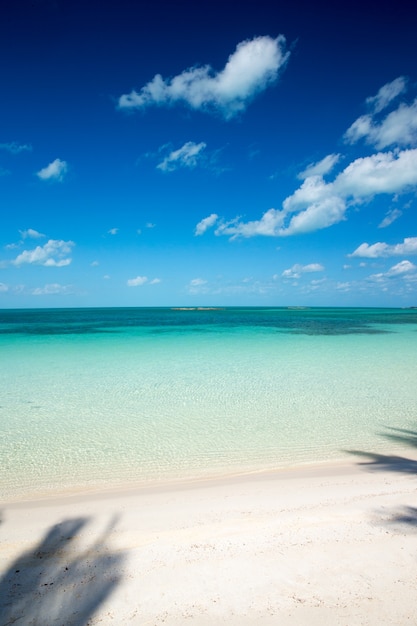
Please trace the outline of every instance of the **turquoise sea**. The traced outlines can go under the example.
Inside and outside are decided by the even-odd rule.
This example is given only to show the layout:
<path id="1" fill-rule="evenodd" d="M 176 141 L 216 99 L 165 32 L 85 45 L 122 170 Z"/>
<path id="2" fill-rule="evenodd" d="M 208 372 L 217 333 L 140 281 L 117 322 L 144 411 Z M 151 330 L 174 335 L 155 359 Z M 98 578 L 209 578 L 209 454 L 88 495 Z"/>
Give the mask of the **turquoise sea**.
<path id="1" fill-rule="evenodd" d="M 415 430 L 417 415 L 417 309 L 238 308 L 198 309 L 143 308 L 109 308 L 99 309 L 0 310 L 0 489 L 2 498 L 28 497 L 59 491 L 222 475 L 342 458 L 350 448 L 373 452 L 393 451 L 399 444 L 385 436 L 401 429 Z"/>

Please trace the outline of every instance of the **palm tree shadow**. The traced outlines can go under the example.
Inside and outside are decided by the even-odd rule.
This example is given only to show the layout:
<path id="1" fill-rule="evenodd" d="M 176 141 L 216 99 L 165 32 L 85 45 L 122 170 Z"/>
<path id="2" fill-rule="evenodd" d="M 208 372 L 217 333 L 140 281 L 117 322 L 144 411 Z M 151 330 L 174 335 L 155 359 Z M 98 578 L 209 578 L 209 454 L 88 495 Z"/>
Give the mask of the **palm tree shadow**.
<path id="1" fill-rule="evenodd" d="M 417 476 L 417 460 L 402 456 L 390 455 L 354 450 L 347 450 L 350 454 L 367 459 L 359 464 L 373 471 L 390 471 L 415 476 Z M 417 507 L 406 506 L 396 511 L 392 512 L 385 522 L 399 527 L 406 526 L 417 530 Z M 417 432 L 413 430 L 400 428 L 386 427 L 390 432 L 381 433 L 381 436 L 394 442 L 417 449 Z"/>
<path id="2" fill-rule="evenodd" d="M 417 461 L 415 460 L 400 456 L 391 455 L 387 455 L 356 450 L 347 450 L 350 454 L 367 459 L 359 464 L 366 467 L 371 470 L 386 470 L 406 474 L 417 475 Z"/>
<path id="3" fill-rule="evenodd" d="M 34 626 L 45 626 L 49 624 L 56 624 L 68 626 L 85 626 L 98 608 L 113 591 L 121 580 L 121 568 L 124 558 L 123 554 L 112 552 L 106 542 L 116 522 L 115 518 L 97 539 L 86 547 L 82 544 L 80 534 L 89 521 L 89 518 L 67 519 L 51 527 L 35 548 L 20 555 L 11 565 L 0 581 L 0 624 L 5 626 L 16 623 Z"/>

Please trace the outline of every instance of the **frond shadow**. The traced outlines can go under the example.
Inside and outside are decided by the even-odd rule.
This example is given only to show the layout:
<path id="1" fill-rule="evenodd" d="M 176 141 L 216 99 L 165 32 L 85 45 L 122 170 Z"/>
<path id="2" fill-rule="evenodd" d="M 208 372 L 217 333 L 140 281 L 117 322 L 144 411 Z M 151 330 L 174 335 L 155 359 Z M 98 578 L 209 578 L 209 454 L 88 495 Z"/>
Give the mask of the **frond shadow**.
<path id="1" fill-rule="evenodd" d="M 108 544 L 108 538 L 117 521 L 114 518 L 100 536 L 86 547 L 80 535 L 90 518 L 67 519 L 51 527 L 34 549 L 23 553 L 14 561 L 0 581 L 0 624 L 5 626 L 13 623 L 41 626 L 56 624 L 68 626 L 85 626 L 98 608 L 113 591 L 121 580 L 121 568 L 124 558 L 123 554 L 112 551 Z"/>
<path id="2" fill-rule="evenodd" d="M 367 460 L 358 464 L 365 466 L 369 469 L 374 470 L 386 470 L 406 474 L 417 475 L 417 461 L 415 460 L 400 456 L 391 455 L 387 455 L 356 450 L 349 450 L 348 452 L 353 455 L 367 459 Z"/>
<path id="3" fill-rule="evenodd" d="M 347 450 L 350 454 L 366 459 L 358 464 L 372 471 L 390 471 L 417 477 L 417 460 L 403 456 L 391 455 L 355 450 Z M 417 508 L 410 506 L 406 506 L 391 512 L 382 522 L 400 530 L 407 526 L 409 530 L 417 531 Z M 381 433 L 381 436 L 393 442 L 414 448 L 417 448 L 417 431 L 401 428 L 387 427 L 388 432 Z"/>

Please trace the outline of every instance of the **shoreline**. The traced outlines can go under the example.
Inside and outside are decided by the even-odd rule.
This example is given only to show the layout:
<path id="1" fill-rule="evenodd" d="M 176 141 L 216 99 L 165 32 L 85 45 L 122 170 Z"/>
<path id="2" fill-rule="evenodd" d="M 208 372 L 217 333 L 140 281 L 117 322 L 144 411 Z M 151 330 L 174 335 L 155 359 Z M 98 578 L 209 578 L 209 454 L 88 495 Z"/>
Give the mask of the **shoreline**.
<path id="1" fill-rule="evenodd" d="M 293 476 L 299 476 L 304 472 L 315 475 L 330 472 L 356 472 L 355 467 L 357 463 L 350 453 L 344 456 L 323 460 L 299 462 L 292 464 L 287 464 L 273 468 L 246 469 L 216 472 L 210 474 L 175 476 L 171 478 L 167 476 L 160 479 L 143 479 L 143 480 L 71 485 L 65 485 L 61 488 L 55 487 L 38 491 L 30 490 L 22 494 L 17 493 L 2 498 L 2 507 L 9 507 L 70 499 L 80 500 L 92 498 L 97 499 L 116 496 L 120 494 L 137 494 L 153 492 L 163 492 L 187 490 L 199 487 L 217 486 L 244 482 L 248 480 L 278 480 Z M 408 456 L 409 450 L 401 448 L 395 451 L 400 455 Z M 379 450 L 377 454 L 382 454 Z"/>
<path id="2" fill-rule="evenodd" d="M 190 622 L 199 625 L 304 625 L 343 624 L 356 625 L 405 624 L 414 621 L 417 592 L 414 582 L 417 569 L 417 511 L 414 491 L 417 474 L 417 450 L 410 448 L 389 456 L 376 455 L 374 459 L 354 458 L 344 462 L 299 466 L 271 472 L 259 472 L 218 479 L 76 494 L 2 505 L 0 587 L 4 603 L 0 607 L 0 624 L 24 617 L 31 624 L 54 623 L 54 618 L 69 626 L 84 624 L 105 626 L 116 623 L 180 626 Z"/>
<path id="3" fill-rule="evenodd" d="M 301 462 L 280 465 L 274 468 L 238 469 L 208 474 L 189 475 L 138 480 L 89 484 L 66 485 L 61 489 L 57 487 L 38 491 L 30 490 L 22 494 L 17 493 L 2 497 L 3 507 L 8 507 L 69 499 L 110 498 L 119 494 L 134 494 L 192 489 L 196 487 L 213 486 L 224 484 L 244 482 L 255 478 L 269 480 L 288 478 L 292 476 L 300 476 L 304 471 L 311 475 L 318 475 L 330 472 L 339 474 L 344 471 L 350 473 L 360 471 L 360 466 L 367 463 L 366 459 L 372 457 L 398 457 L 411 458 L 417 462 L 417 454 L 413 448 L 387 444 L 378 448 L 372 453 L 357 451 L 347 451 L 341 456 L 328 459 Z M 362 455 L 362 462 L 356 459 Z"/>

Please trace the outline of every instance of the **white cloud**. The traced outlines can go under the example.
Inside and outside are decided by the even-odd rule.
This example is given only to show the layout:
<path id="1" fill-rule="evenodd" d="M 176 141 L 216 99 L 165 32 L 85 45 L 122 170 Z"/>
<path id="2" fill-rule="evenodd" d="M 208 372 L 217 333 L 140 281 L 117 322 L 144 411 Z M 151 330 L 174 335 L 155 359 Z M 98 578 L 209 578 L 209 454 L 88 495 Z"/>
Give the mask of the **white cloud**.
<path id="1" fill-rule="evenodd" d="M 194 287 L 199 286 L 201 286 L 207 283 L 207 280 L 200 278 L 196 278 L 191 280 L 190 281 L 190 285 Z"/>
<path id="2" fill-rule="evenodd" d="M 9 289 L 9 287 L 4 283 L 0 283 L 0 292 L 4 292 L 3 293 L 8 291 Z"/>
<path id="3" fill-rule="evenodd" d="M 359 158 L 349 164 L 342 172 L 338 174 L 333 182 L 325 182 L 322 176 L 315 175 L 306 178 L 298 189 L 284 200 L 282 211 L 272 208 L 265 212 L 261 219 L 247 222 L 243 222 L 238 218 L 222 224 L 215 231 L 217 235 L 228 235 L 233 239 L 237 237 L 252 237 L 257 235 L 270 236 L 287 236 L 311 232 L 328 227 L 345 219 L 345 214 L 349 206 L 360 204 L 381 193 L 390 194 L 402 193 L 409 190 L 417 185 L 417 149 L 399 151 L 381 152 L 367 157 Z"/>
<path id="4" fill-rule="evenodd" d="M 201 235 L 205 232 L 215 224 L 218 218 L 218 214 L 212 213 L 211 215 L 201 220 L 196 226 L 195 231 L 195 235 L 197 236 Z"/>
<path id="5" fill-rule="evenodd" d="M 202 152 L 206 147 L 206 143 L 202 142 L 198 144 L 190 141 L 185 143 L 182 147 L 174 151 L 172 151 L 164 158 L 162 162 L 157 165 L 157 168 L 163 171 L 168 172 L 173 171 L 179 168 L 183 167 L 192 169 L 197 166 L 200 157 Z"/>
<path id="6" fill-rule="evenodd" d="M 310 164 L 304 171 L 298 174 L 298 178 L 302 180 L 310 177 L 317 176 L 323 176 L 330 172 L 333 168 L 339 161 L 341 156 L 340 154 L 331 154 L 328 155 L 318 162 Z"/>
<path id="7" fill-rule="evenodd" d="M 72 293 L 72 286 L 67 286 L 61 285 L 57 283 L 47 284 L 41 288 L 36 288 L 31 291 L 32 295 L 38 296 L 47 295 L 68 294 Z"/>
<path id="8" fill-rule="evenodd" d="M 228 222 L 219 225 L 215 232 L 216 235 L 226 235 L 234 239 L 238 237 L 246 237 L 246 238 L 258 235 L 269 236 L 278 236 L 279 232 L 284 220 L 285 216 L 283 212 L 274 209 L 270 209 L 264 213 L 261 219 L 248 222 L 241 222 L 238 217 Z"/>
<path id="9" fill-rule="evenodd" d="M 22 239 L 31 238 L 41 238 L 45 237 L 45 235 L 33 229 L 30 228 L 26 230 L 21 230 L 19 231 L 21 235 Z"/>
<path id="10" fill-rule="evenodd" d="M 367 243 L 363 243 L 352 253 L 347 256 L 354 257 L 376 258 L 393 256 L 412 255 L 417 254 L 417 237 L 411 237 L 409 238 L 405 238 L 403 242 L 398 244 L 390 245 L 386 243 L 380 242 L 370 245 Z"/>
<path id="11" fill-rule="evenodd" d="M 404 260 L 391 267 L 387 272 L 374 274 L 369 276 L 368 280 L 372 282 L 380 283 L 384 283 L 388 280 L 393 278 L 400 277 L 407 279 L 409 274 L 414 274 L 417 268 L 414 264 L 407 260 Z"/>
<path id="12" fill-rule="evenodd" d="M 378 150 L 392 145 L 411 146 L 416 145 L 417 141 L 417 98 L 411 105 L 400 104 L 398 108 L 387 115 L 387 116 L 381 123 L 375 123 L 371 115 L 362 116 L 355 121 L 345 134 L 345 138 L 347 142 L 352 144 L 364 138 L 368 144 L 375 145 Z"/>
<path id="13" fill-rule="evenodd" d="M 116 235 L 118 233 L 119 229 L 120 228 L 112 228 L 107 231 L 108 233 L 108 234 L 112 235 Z"/>
<path id="14" fill-rule="evenodd" d="M 380 88 L 376 96 L 366 98 L 366 103 L 377 113 L 381 111 L 389 105 L 395 98 L 406 90 L 406 81 L 405 77 L 398 77 L 391 82 L 386 84 Z"/>
<path id="15" fill-rule="evenodd" d="M 402 215 L 402 211 L 398 208 L 394 208 L 387 212 L 386 216 L 384 218 L 380 223 L 377 228 L 385 228 L 392 224 L 395 221 Z"/>
<path id="16" fill-rule="evenodd" d="M 64 178 L 68 170 L 68 165 L 66 161 L 63 161 L 57 158 L 46 167 L 37 172 L 37 176 L 42 180 L 53 180 L 61 182 Z"/>
<path id="17" fill-rule="evenodd" d="M 148 280 L 149 279 L 145 276 L 137 276 L 136 278 L 128 279 L 126 284 L 130 287 L 134 287 L 141 286 L 147 282 Z"/>
<path id="18" fill-rule="evenodd" d="M 320 264 L 316 263 L 306 265 L 294 264 L 291 268 L 287 269 L 282 272 L 282 277 L 290 279 L 299 279 L 303 273 L 307 273 L 324 271 L 325 268 Z"/>
<path id="19" fill-rule="evenodd" d="M 288 236 L 306 233 L 326 228 L 339 222 L 345 219 L 346 205 L 345 201 L 341 198 L 337 196 L 331 196 L 309 205 L 305 210 L 292 217 L 287 227 L 279 229 L 279 236 Z"/>
<path id="20" fill-rule="evenodd" d="M 370 156 L 357 159 L 350 164 L 335 178 L 334 188 L 337 193 L 346 197 L 351 196 L 360 200 L 382 193 L 394 194 L 406 191 L 417 184 L 417 149 L 399 151 L 391 151 L 384 153 L 380 152 Z"/>
<path id="21" fill-rule="evenodd" d="M 391 194 L 404 192 L 417 185 L 417 149 L 393 152 L 381 153 L 357 159 L 351 163 L 330 183 L 326 183 L 323 178 L 318 176 L 307 178 L 298 190 L 283 202 L 283 211 L 279 212 L 283 222 L 289 213 L 299 211 L 297 215 L 292 217 L 287 227 L 280 228 L 277 234 L 281 236 L 310 232 L 330 226 L 344 220 L 346 211 L 350 205 L 359 204 L 370 199 L 375 195 L 383 193 Z"/>
<path id="22" fill-rule="evenodd" d="M 25 250 L 15 258 L 12 264 L 19 266 L 26 264 L 40 265 L 50 267 L 61 267 L 69 265 L 71 263 L 72 259 L 67 256 L 71 253 L 71 249 L 75 245 L 73 241 L 54 240 L 50 240 L 43 246 L 38 246 L 32 250 Z"/>
<path id="23" fill-rule="evenodd" d="M 5 143 L 1 143 L 0 145 L 0 149 L 3 150 L 10 152 L 12 154 L 18 154 L 22 152 L 28 151 L 32 151 L 32 146 L 29 144 L 17 144 L 19 143 L 12 141 L 14 142 Z"/>
<path id="24" fill-rule="evenodd" d="M 90 263 L 91 267 L 95 267 L 99 266 L 99 261 L 96 260 Z"/>
<path id="25" fill-rule="evenodd" d="M 403 260 L 389 269 L 387 273 L 388 276 L 395 276 L 414 271 L 417 269 L 416 265 L 407 260 Z"/>
<path id="26" fill-rule="evenodd" d="M 156 278 L 152 279 L 149 283 L 151 285 L 153 285 L 158 284 L 162 282 L 160 278 Z"/>
<path id="27" fill-rule="evenodd" d="M 276 80 L 280 69 L 284 66 L 289 57 L 289 52 L 285 51 L 285 38 L 281 35 L 274 39 L 268 36 L 259 37 L 239 43 L 235 51 L 229 58 L 223 70 L 216 73 L 208 66 L 193 67 L 170 79 L 164 79 L 159 73 L 138 92 L 133 91 L 129 94 L 122 95 L 119 100 L 119 109 L 142 109 L 152 105 L 171 105 L 177 102 L 184 102 L 194 109 L 219 111 L 227 119 L 244 110 L 249 102 L 254 96 Z"/>
<path id="28" fill-rule="evenodd" d="M 297 189 L 283 201 L 281 209 L 270 208 L 261 218 L 245 222 L 239 216 L 226 222 L 221 220 L 214 234 L 228 236 L 232 239 L 239 237 L 267 236 L 282 237 L 311 232 L 331 226 L 345 220 L 348 209 L 371 201 L 378 194 L 391 194 L 397 201 L 399 195 L 417 189 L 417 148 L 401 149 L 397 146 L 405 146 L 417 141 L 417 99 L 410 105 L 400 104 L 398 108 L 387 115 L 382 122 L 376 123 L 372 117 L 382 111 L 405 90 L 406 80 L 401 77 L 380 89 L 377 95 L 366 101 L 373 113 L 359 117 L 344 136 L 347 140 L 353 142 L 363 137 L 380 148 L 397 143 L 393 150 L 384 152 L 380 151 L 368 156 L 358 158 L 351 162 L 330 181 L 323 179 L 340 160 L 341 154 L 330 154 L 320 161 L 309 165 L 299 176 L 303 181 Z M 385 228 L 401 215 L 400 209 L 393 209 L 382 220 L 379 227 Z"/>
<path id="29" fill-rule="evenodd" d="M 396 97 L 405 91 L 406 83 L 405 78 L 401 77 L 382 87 L 376 96 L 367 99 L 367 103 L 373 109 L 371 113 L 363 115 L 356 119 L 346 132 L 344 138 L 347 143 L 353 144 L 363 139 L 369 144 L 373 145 L 379 150 L 394 145 L 406 147 L 416 145 L 417 141 L 417 99 L 411 104 L 400 103 L 396 110 L 391 111 L 382 121 L 375 121 L 375 116 L 388 106 Z"/>

